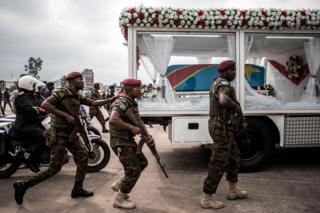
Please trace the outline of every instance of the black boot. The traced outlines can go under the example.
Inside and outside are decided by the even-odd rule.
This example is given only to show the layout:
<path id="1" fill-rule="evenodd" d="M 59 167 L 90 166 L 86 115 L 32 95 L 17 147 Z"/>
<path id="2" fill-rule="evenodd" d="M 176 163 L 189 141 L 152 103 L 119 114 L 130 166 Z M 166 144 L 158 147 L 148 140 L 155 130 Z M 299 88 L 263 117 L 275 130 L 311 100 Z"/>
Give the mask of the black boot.
<path id="1" fill-rule="evenodd" d="M 89 197 L 94 195 L 94 193 L 90 191 L 88 191 L 84 189 L 83 188 L 83 182 L 75 182 L 75 184 L 72 190 L 71 196 L 72 198 L 83 197 Z"/>
<path id="2" fill-rule="evenodd" d="M 14 186 L 15 192 L 15 199 L 17 204 L 20 205 L 23 203 L 23 198 L 26 191 L 26 190 L 32 186 L 32 183 L 28 181 L 18 181 L 12 186 Z"/>

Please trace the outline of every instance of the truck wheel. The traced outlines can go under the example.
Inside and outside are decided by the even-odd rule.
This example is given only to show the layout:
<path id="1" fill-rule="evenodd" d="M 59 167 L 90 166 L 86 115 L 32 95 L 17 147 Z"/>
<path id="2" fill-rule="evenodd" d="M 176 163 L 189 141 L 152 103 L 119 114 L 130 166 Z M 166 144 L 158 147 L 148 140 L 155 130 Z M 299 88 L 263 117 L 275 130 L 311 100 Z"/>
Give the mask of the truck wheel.
<path id="1" fill-rule="evenodd" d="M 246 129 L 243 129 L 237 133 L 235 139 L 237 143 L 241 153 L 241 164 L 240 171 L 245 172 L 253 172 L 261 169 L 265 165 L 266 161 L 272 152 L 275 147 L 275 143 L 273 140 L 271 128 L 264 121 L 257 119 L 249 119 L 247 120 L 248 126 Z"/>

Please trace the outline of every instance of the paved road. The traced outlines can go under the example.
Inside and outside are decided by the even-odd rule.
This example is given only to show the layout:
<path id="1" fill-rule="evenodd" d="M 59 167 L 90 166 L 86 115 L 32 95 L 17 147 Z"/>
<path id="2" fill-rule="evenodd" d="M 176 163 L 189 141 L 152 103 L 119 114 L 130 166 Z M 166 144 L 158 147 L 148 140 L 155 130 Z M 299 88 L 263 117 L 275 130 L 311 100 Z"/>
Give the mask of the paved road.
<path id="1" fill-rule="evenodd" d="M 248 200 L 234 201 L 226 201 L 225 194 L 227 187 L 227 182 L 223 179 L 218 189 L 217 198 L 225 202 L 226 207 L 218 212 L 251 213 L 265 212 L 270 213 L 305 213 L 320 212 L 320 166 L 319 149 L 289 150 L 278 149 L 273 156 L 268 166 L 262 172 L 240 174 L 240 187 L 249 191 L 249 196 Z M 212 212 L 212 210 L 204 210 L 199 207 L 199 201 L 202 191 L 202 184 L 205 177 L 209 155 L 199 145 L 171 145 L 161 127 L 155 127 L 151 131 L 158 144 L 158 150 L 169 174 L 169 179 L 166 179 L 157 166 L 155 161 L 148 150 L 144 150 L 149 160 L 149 165 L 131 194 L 131 199 L 137 203 L 138 208 L 129 212 L 145 213 L 188 212 Z M 98 173 L 88 174 L 85 182 L 86 188 L 95 191 L 95 197 L 82 199 L 70 199 L 70 192 L 73 184 L 75 169 L 73 162 L 68 163 L 59 174 L 45 182 L 28 190 L 23 205 L 19 206 L 14 202 L 12 185 L 16 180 L 25 178 L 34 174 L 26 169 L 20 170 L 10 178 L 0 180 L 0 213 L 6 213 L 17 212 L 22 213 L 37 212 L 41 213 L 60 212 L 88 212 L 92 213 L 115 212 L 126 212 L 112 207 L 113 199 L 116 193 L 110 190 L 111 183 L 122 174 L 122 168 L 114 153 L 107 167 Z M 104 134 L 104 139 L 108 142 L 108 135 Z"/>

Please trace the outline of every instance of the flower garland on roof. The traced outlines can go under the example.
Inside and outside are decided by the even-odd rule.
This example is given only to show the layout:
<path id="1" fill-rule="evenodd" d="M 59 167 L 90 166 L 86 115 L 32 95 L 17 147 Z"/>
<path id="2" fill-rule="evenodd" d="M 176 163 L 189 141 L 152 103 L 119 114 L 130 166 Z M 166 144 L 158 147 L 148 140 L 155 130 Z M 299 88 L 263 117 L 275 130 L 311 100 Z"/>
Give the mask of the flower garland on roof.
<path id="1" fill-rule="evenodd" d="M 320 10 L 311 9 L 293 10 L 271 9 L 187 9 L 166 7 L 160 8 L 156 8 L 140 6 L 141 7 L 130 7 L 123 10 L 119 19 L 121 27 L 127 28 L 130 27 L 157 27 L 193 29 L 246 29 L 277 30 L 289 29 L 294 30 L 313 30 L 320 29 Z"/>

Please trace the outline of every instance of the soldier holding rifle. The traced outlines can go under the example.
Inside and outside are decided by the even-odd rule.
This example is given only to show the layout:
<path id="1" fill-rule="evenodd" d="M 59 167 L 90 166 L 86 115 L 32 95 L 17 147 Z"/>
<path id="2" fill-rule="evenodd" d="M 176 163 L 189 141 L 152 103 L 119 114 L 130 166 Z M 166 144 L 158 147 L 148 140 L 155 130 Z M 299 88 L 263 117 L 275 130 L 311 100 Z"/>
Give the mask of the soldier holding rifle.
<path id="1" fill-rule="evenodd" d="M 208 175 L 204 182 L 203 189 L 204 193 L 199 204 L 203 208 L 208 208 L 217 209 L 225 207 L 223 203 L 214 199 L 212 196 L 216 193 L 217 188 L 225 170 L 227 171 L 226 179 L 229 183 L 229 191 L 226 197 L 230 200 L 247 198 L 247 191 L 241 191 L 237 188 L 238 176 L 238 171 L 240 164 L 240 152 L 234 138 L 237 130 L 238 126 L 247 127 L 247 124 L 242 114 L 240 105 L 236 98 L 234 89 L 229 83 L 235 79 L 236 73 L 235 61 L 228 60 L 219 64 L 218 69 L 220 75 L 213 83 L 210 90 L 210 108 L 209 131 L 210 135 L 214 141 L 208 169 Z"/>
<path id="2" fill-rule="evenodd" d="M 53 93 L 47 100 L 42 103 L 41 107 L 51 114 L 51 122 L 50 141 L 52 141 L 51 154 L 51 162 L 48 169 L 33 177 L 25 181 L 19 181 L 14 184 L 15 194 L 15 199 L 18 205 L 22 204 L 24 195 L 27 189 L 46 180 L 60 171 L 65 160 L 66 149 L 68 149 L 73 155 L 74 160 L 77 166 L 75 181 L 71 194 L 72 198 L 93 196 L 93 192 L 88 191 L 83 188 L 83 183 L 85 178 L 88 161 L 88 152 L 79 138 L 75 133 L 79 127 L 77 123 L 80 108 L 80 104 L 83 104 L 91 106 L 100 106 L 112 102 L 114 99 L 94 100 L 86 98 L 78 92 L 83 89 L 84 85 L 82 74 L 79 72 L 72 72 L 67 74 L 66 79 L 68 82 L 68 86 L 63 87 L 56 90 Z"/>
<path id="3" fill-rule="evenodd" d="M 115 198 L 113 205 L 116 208 L 131 209 L 136 208 L 136 204 L 130 200 L 128 195 L 134 187 L 142 172 L 147 167 L 148 162 L 145 156 L 141 151 L 143 143 L 146 143 L 154 155 L 155 155 L 158 162 L 160 160 L 155 148 L 154 142 L 152 138 L 148 133 L 140 117 L 137 104 L 135 100 L 136 98 L 140 97 L 141 93 L 140 89 L 141 81 L 136 79 L 126 79 L 121 82 L 123 86 L 124 93 L 111 105 L 111 114 L 109 122 L 110 130 L 110 140 L 111 146 L 124 168 L 125 175 L 112 184 L 112 189 L 118 192 Z M 138 134 L 141 134 L 142 139 L 138 146 L 133 137 Z"/>

